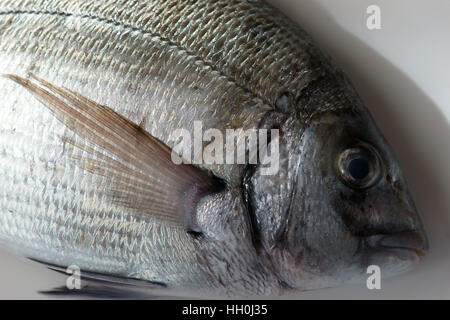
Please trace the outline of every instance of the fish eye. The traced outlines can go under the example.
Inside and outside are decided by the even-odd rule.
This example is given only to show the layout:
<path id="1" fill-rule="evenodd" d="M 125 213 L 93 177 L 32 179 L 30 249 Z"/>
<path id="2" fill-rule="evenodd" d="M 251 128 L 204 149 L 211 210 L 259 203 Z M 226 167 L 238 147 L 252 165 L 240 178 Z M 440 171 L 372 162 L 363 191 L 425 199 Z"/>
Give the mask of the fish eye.
<path id="1" fill-rule="evenodd" d="M 368 188 L 377 183 L 381 175 L 381 166 L 378 154 L 376 152 L 372 147 L 366 146 L 357 146 L 345 150 L 338 155 L 336 163 L 336 170 L 339 177 L 346 185 L 352 188 L 361 189 Z"/>

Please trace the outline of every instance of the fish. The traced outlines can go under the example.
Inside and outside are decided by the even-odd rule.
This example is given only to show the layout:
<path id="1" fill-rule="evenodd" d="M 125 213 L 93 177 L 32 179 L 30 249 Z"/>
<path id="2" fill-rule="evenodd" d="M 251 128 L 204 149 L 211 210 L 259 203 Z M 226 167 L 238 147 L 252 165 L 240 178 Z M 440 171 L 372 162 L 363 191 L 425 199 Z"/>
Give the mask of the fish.
<path id="1" fill-rule="evenodd" d="M 238 297 L 276 296 L 351 283 L 365 283 L 369 266 L 378 266 L 383 278 L 409 271 L 418 264 L 429 248 L 427 237 L 397 158 L 347 76 L 303 29 L 265 1 L 209 0 L 97 0 L 4 0 L 0 1 L 0 209 L 0 246 L 60 272 L 77 265 L 83 278 L 94 281 L 96 285 L 79 289 L 79 296 L 120 297 L 153 296 Z M 259 146 L 278 155 L 278 170 L 268 175 L 262 163 L 197 162 L 203 152 L 194 149 L 193 160 L 175 164 L 173 157 L 179 141 L 178 128 L 194 135 L 196 122 L 223 135 L 230 129 L 241 135 L 252 130 L 279 133 L 258 141 Z M 76 291 L 60 288 L 46 293 L 64 294 Z M 204 148 L 212 141 L 199 141 Z"/>

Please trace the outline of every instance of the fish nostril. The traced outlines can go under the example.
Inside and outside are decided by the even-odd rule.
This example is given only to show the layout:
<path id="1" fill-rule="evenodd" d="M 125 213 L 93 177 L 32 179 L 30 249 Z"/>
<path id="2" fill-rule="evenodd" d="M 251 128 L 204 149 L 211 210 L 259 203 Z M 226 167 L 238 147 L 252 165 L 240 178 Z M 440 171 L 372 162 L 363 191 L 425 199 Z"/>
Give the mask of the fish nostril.
<path id="1" fill-rule="evenodd" d="M 392 176 L 388 173 L 386 176 L 386 181 L 389 183 L 393 182 L 392 181 Z"/>
<path id="2" fill-rule="evenodd" d="M 403 189 L 402 183 L 398 180 L 396 180 L 393 184 L 394 188 L 399 191 L 402 191 Z"/>

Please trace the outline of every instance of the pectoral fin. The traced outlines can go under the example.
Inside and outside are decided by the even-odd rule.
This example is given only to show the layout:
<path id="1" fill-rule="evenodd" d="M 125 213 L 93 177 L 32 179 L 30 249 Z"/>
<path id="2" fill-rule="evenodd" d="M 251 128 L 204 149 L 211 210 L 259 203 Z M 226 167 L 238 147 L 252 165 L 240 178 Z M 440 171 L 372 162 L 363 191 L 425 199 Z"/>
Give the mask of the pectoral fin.
<path id="1" fill-rule="evenodd" d="M 90 172 L 104 177 L 108 182 L 106 192 L 113 203 L 168 224 L 182 227 L 189 231 L 200 232 L 195 221 L 194 212 L 199 199 L 208 194 L 220 191 L 223 187 L 221 180 L 194 166 L 185 164 L 175 165 L 171 158 L 171 149 L 137 125 L 105 106 L 100 105 L 72 91 L 55 86 L 41 79 L 33 77 L 27 79 L 14 75 L 5 75 L 34 94 L 54 115 L 61 122 L 81 139 L 65 139 L 71 150 L 71 157 L 77 165 Z"/>

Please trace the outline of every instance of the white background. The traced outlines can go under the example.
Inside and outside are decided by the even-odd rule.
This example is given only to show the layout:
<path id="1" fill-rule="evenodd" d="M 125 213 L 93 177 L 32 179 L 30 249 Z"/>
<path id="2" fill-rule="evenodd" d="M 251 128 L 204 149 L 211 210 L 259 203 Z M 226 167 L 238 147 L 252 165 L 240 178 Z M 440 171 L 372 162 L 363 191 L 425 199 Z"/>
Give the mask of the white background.
<path id="1" fill-rule="evenodd" d="M 383 281 L 381 290 L 367 290 L 364 284 L 301 293 L 288 298 L 326 298 L 387 299 L 404 298 L 409 299 L 450 298 L 450 86 L 450 0 L 268 0 L 287 14 L 311 34 L 316 41 L 348 74 L 377 121 L 379 127 L 391 144 L 402 165 L 417 207 L 423 219 L 430 241 L 430 252 L 416 270 L 408 274 Z M 35 292 L 64 284 L 65 278 L 39 266 L 5 253 L 0 253 L 0 298 L 45 298 Z M 382 30 L 369 31 L 366 26 L 366 8 L 372 4 L 380 5 Z"/>

